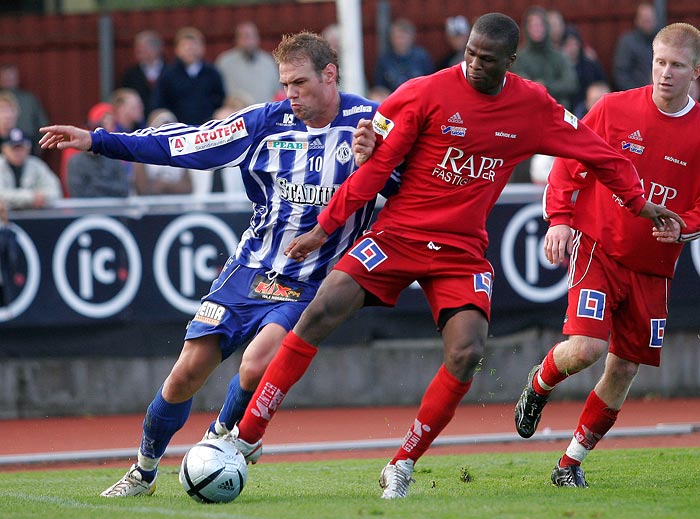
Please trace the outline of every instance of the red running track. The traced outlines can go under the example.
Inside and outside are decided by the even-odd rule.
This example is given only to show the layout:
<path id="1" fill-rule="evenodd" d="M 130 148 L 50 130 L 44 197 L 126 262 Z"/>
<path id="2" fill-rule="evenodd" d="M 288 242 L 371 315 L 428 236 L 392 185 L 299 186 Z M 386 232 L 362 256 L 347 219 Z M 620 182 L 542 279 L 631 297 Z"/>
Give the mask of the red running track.
<path id="1" fill-rule="evenodd" d="M 133 449 L 134 457 L 140 440 L 142 415 L 102 416 L 9 420 L 0 421 L 0 456 L 114 449 Z M 265 444 L 269 446 L 292 443 L 392 439 L 399 443 L 414 419 L 418 407 L 378 407 L 374 408 L 283 409 L 277 413 L 266 434 Z M 660 447 L 700 447 L 700 399 L 645 399 L 626 401 L 614 428 L 651 427 L 660 425 L 695 424 L 693 432 L 684 434 L 605 438 L 596 449 Z M 463 404 L 441 436 L 502 433 L 514 434 L 513 403 Z M 571 439 L 549 440 L 545 437 L 538 439 L 539 432 L 532 439 L 505 443 L 482 443 L 462 445 L 433 446 L 428 454 L 495 452 L 556 451 L 565 449 Z M 539 431 L 573 432 L 583 403 L 553 401 L 545 409 Z M 292 454 L 264 455 L 260 462 L 297 461 L 313 459 L 391 457 L 396 447 L 365 450 L 353 450 Z M 174 436 L 172 445 L 190 445 L 197 442 L 214 416 L 213 413 L 193 413 L 183 429 Z M 96 460 L 100 465 L 127 465 L 132 459 L 106 461 Z M 16 464 L 11 469 L 25 470 L 38 466 Z M 179 456 L 166 459 L 166 463 L 179 463 Z"/>

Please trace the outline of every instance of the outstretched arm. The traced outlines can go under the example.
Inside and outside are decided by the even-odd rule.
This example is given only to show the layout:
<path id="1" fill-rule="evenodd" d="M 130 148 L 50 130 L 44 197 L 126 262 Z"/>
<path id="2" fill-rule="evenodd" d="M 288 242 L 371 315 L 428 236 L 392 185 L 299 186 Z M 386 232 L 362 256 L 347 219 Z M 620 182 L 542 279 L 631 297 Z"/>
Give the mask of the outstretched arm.
<path id="1" fill-rule="evenodd" d="M 42 149 L 56 149 L 63 150 L 71 148 L 86 151 L 90 150 L 92 143 L 92 138 L 89 131 L 72 126 L 64 125 L 54 125 L 40 128 L 40 132 L 44 134 L 41 138 L 39 142 Z"/>

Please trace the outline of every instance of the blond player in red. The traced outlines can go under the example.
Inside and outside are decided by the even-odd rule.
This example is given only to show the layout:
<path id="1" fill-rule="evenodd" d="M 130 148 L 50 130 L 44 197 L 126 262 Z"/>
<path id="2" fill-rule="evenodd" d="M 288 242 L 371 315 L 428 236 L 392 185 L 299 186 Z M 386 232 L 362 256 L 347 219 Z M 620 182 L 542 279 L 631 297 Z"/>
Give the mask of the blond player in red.
<path id="1" fill-rule="evenodd" d="M 381 473 L 382 498 L 406 498 L 415 464 L 454 415 L 480 363 L 488 331 L 493 270 L 484 253 L 488 244 L 486 220 L 517 164 L 535 153 L 574 157 L 592 166 L 634 215 L 677 217 L 667 210 L 645 201 L 637 174 L 629 162 L 553 100 L 542 86 L 507 72 L 515 58 L 520 33 L 516 23 L 504 14 L 492 13 L 480 17 L 474 24 L 462 63 L 429 76 L 409 80 L 383 102 L 375 114 L 372 127 L 380 140 L 372 157 L 342 185 L 318 217 L 315 229 L 294 239 L 285 251 L 292 260 L 312 259 L 316 249 L 367 199 L 373 199 L 395 166 L 406 161 L 399 192 L 387 201 L 372 229 L 357 241 L 331 272 L 269 366 L 238 427 L 238 447 L 251 461 L 258 455 L 264 430 L 289 389 L 306 371 L 321 341 L 361 306 L 376 304 L 393 307 L 401 291 L 417 279 L 425 295 L 444 344 L 444 360 L 425 392 L 415 420 L 411 424 L 402 445 Z M 413 383 L 408 377 L 396 384 Z"/>
<path id="2" fill-rule="evenodd" d="M 570 253 L 568 305 L 563 332 L 570 338 L 553 346 L 542 362 L 531 371 L 528 382 L 515 409 L 516 429 L 526 439 L 534 434 L 549 393 L 565 378 L 590 366 L 607 352 L 604 373 L 587 399 L 570 445 L 553 470 L 551 478 L 555 486 L 586 487 L 587 483 L 580 464 L 614 424 L 640 365 L 660 366 L 671 280 L 683 243 L 700 237 L 700 106 L 688 95 L 690 84 L 700 76 L 700 31 L 688 24 L 676 23 L 663 28 L 656 36 L 653 45 L 653 85 L 603 96 L 583 121 L 635 164 L 640 177 L 647 200 L 667 207 L 680 215 L 688 226 L 683 229 L 673 220 L 665 228 L 652 230 L 648 222 L 634 217 L 620 209 L 617 197 L 590 174 L 588 168 L 572 160 L 557 160 L 550 175 L 545 198 L 545 212 L 551 224 L 545 239 L 545 254 L 553 264 L 559 264 Z M 579 193 L 574 204 L 572 195 L 577 188 Z"/>

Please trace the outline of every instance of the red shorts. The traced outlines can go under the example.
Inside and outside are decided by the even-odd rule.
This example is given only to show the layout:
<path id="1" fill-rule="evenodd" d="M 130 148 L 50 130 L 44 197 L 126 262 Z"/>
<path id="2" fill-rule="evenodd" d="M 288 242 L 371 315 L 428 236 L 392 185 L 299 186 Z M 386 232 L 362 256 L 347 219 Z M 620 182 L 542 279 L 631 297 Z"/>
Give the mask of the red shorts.
<path id="1" fill-rule="evenodd" d="M 387 306 L 394 306 L 402 290 L 415 281 L 419 283 L 427 299 L 434 319 L 438 323 L 441 310 L 459 308 L 468 305 L 475 305 L 489 320 L 493 272 L 491 264 L 484 258 L 475 258 L 460 249 L 438 243 L 414 241 L 383 231 L 375 232 L 369 231 L 363 235 L 341 259 L 335 268 L 348 274 L 372 296 L 366 303 Z"/>
<path id="2" fill-rule="evenodd" d="M 574 248 L 569 269 L 568 307 L 563 332 L 567 335 L 581 335 L 610 341 L 609 351 L 621 358 L 635 363 L 659 366 L 667 315 L 670 279 L 631 271 L 606 255 L 594 241 L 578 231 L 574 236 Z"/>

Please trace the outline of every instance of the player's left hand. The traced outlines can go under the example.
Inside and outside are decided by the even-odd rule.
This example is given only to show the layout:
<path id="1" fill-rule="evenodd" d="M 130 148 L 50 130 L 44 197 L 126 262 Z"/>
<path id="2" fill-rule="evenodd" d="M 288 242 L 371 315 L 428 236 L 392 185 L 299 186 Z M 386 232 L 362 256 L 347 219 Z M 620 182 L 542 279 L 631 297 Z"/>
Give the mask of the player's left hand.
<path id="1" fill-rule="evenodd" d="M 287 247 L 284 252 L 287 257 L 296 261 L 300 262 L 306 259 L 310 253 L 321 247 L 328 237 L 328 236 L 318 223 L 312 230 L 293 239 Z"/>
<path id="2" fill-rule="evenodd" d="M 686 224 L 682 218 L 674 212 L 669 210 L 665 207 L 647 201 L 639 214 L 639 216 L 651 219 L 654 223 L 654 227 L 658 229 L 664 229 L 668 221 L 675 221 L 682 227 L 686 227 Z"/>
<path id="3" fill-rule="evenodd" d="M 674 220 L 667 220 L 662 228 L 654 227 L 652 233 L 655 238 L 660 242 L 665 243 L 676 243 L 680 237 L 681 233 L 681 228 L 678 222 Z"/>
<path id="4" fill-rule="evenodd" d="M 353 133 L 352 147 L 353 153 L 357 166 L 360 166 L 370 158 L 376 144 L 376 135 L 372 128 L 372 121 L 367 119 L 361 119 L 358 123 L 357 129 Z"/>

